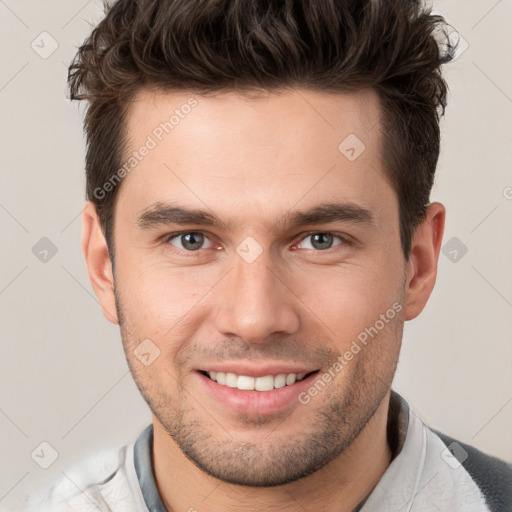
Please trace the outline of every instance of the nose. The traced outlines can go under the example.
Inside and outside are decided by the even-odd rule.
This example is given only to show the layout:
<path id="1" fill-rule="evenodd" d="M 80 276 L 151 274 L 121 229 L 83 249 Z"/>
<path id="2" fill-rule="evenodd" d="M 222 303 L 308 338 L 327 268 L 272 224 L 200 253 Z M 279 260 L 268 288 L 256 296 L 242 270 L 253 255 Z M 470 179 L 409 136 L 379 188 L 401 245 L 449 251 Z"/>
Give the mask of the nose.
<path id="1" fill-rule="evenodd" d="M 250 343 L 266 343 L 271 335 L 278 333 L 282 335 L 295 333 L 299 329 L 300 319 L 296 298 L 289 286 L 273 266 L 267 254 L 263 253 L 253 263 L 248 263 L 235 255 L 234 267 L 229 273 L 219 292 L 219 303 L 215 315 L 215 325 L 220 334 L 226 336 L 236 336 Z"/>

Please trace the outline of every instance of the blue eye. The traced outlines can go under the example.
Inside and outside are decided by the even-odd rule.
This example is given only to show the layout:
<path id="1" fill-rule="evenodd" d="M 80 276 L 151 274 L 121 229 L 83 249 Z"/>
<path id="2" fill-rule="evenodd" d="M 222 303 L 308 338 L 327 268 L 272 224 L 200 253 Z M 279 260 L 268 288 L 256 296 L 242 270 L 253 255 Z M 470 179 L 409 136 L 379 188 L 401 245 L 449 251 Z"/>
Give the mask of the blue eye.
<path id="1" fill-rule="evenodd" d="M 311 239 L 310 246 L 304 248 L 323 251 L 339 245 L 345 242 L 342 238 L 331 233 L 319 232 L 315 232 L 317 233 L 312 233 L 303 238 L 299 244 L 299 245 L 308 239 Z M 337 243 L 333 243 L 336 239 L 340 241 Z"/>
<path id="2" fill-rule="evenodd" d="M 168 242 L 179 249 L 184 250 L 188 252 L 211 247 L 211 242 L 209 240 L 206 236 L 201 233 L 197 232 L 188 232 L 172 235 L 169 237 Z M 207 240 L 210 245 L 206 247 L 202 246 Z M 179 242 L 179 245 L 175 244 L 175 240 Z"/>

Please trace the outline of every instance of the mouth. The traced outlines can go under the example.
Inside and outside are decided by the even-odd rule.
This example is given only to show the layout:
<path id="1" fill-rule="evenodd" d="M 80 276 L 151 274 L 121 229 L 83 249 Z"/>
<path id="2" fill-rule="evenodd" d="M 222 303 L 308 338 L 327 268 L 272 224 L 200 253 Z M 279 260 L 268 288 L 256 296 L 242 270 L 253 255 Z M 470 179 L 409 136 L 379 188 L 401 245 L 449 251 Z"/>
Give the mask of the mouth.
<path id="1" fill-rule="evenodd" d="M 291 386 L 318 372 L 319 370 L 297 373 L 286 373 L 270 374 L 256 377 L 250 375 L 236 374 L 231 372 L 211 371 L 200 370 L 200 373 L 219 385 L 243 391 L 253 391 L 266 392 Z"/>
<path id="2" fill-rule="evenodd" d="M 302 405 L 298 398 L 312 383 L 321 370 L 294 363 L 276 362 L 269 362 L 259 365 L 247 361 L 227 362 L 215 363 L 198 368 L 195 372 L 195 379 L 200 393 L 209 399 L 211 406 L 220 408 L 226 413 L 233 413 L 246 418 L 253 417 L 261 418 L 265 416 L 270 419 L 291 409 Z"/>

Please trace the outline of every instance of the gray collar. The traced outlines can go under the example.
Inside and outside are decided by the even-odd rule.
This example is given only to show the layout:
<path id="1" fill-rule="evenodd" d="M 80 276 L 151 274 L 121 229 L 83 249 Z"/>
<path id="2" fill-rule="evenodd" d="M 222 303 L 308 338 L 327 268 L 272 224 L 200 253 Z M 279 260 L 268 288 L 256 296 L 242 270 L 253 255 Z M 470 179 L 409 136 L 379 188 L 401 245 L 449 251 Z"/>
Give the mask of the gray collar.
<path id="1" fill-rule="evenodd" d="M 153 443 L 153 424 L 149 424 L 142 432 L 135 443 L 134 448 L 134 461 L 135 469 L 141 490 L 147 507 L 150 512 L 167 512 L 158 492 L 154 478 L 152 449 Z"/>

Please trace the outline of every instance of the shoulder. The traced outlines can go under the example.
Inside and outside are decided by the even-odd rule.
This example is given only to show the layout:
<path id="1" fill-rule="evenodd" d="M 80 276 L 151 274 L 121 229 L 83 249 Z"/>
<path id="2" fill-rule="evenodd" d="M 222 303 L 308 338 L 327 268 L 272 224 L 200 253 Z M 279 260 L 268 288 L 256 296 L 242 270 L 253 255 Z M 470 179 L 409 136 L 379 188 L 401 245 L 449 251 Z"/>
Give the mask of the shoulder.
<path id="1" fill-rule="evenodd" d="M 37 489 L 25 498 L 22 510 L 24 512 L 61 512 L 77 511 L 84 512 L 104 510 L 102 487 L 116 478 L 119 480 L 119 475 L 124 467 L 125 463 L 127 446 L 123 446 L 100 451 L 84 458 L 63 471 L 58 479 L 53 482 L 49 487 Z"/>
<path id="2" fill-rule="evenodd" d="M 512 511 L 512 464 L 498 458 L 485 453 L 471 446 L 434 429 L 430 430 L 437 435 L 446 446 L 455 459 L 460 463 L 469 474 L 481 491 L 485 498 L 488 506 L 492 512 Z"/>

